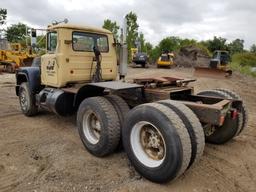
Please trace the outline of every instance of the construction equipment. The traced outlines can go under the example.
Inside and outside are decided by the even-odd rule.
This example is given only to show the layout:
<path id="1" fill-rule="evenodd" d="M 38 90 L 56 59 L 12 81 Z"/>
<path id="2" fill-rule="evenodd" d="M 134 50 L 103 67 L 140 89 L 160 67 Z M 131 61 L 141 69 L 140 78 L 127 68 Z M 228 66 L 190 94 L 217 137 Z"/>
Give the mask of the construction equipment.
<path id="1" fill-rule="evenodd" d="M 171 68 L 171 66 L 174 66 L 174 60 L 173 62 L 174 56 L 174 54 L 173 53 L 168 51 L 164 51 L 159 58 L 157 62 L 157 65 L 158 69 L 160 67 L 167 67 Z"/>
<path id="2" fill-rule="evenodd" d="M 207 67 L 195 67 L 195 76 L 200 77 L 208 77 L 215 78 L 219 79 L 225 77 L 229 77 L 232 75 L 232 71 L 229 67 L 229 65 L 231 61 L 231 59 L 228 51 L 219 50 L 215 50 L 217 51 L 214 51 L 213 55 L 209 63 L 209 66 Z"/>
<path id="3" fill-rule="evenodd" d="M 134 54 L 132 61 L 135 65 L 140 65 L 144 68 L 145 68 L 147 63 L 148 63 L 148 56 L 147 54 L 142 52 L 137 52 L 139 53 Z"/>
<path id="4" fill-rule="evenodd" d="M 132 67 L 137 67 L 137 65 L 141 65 L 144 69 L 145 68 L 148 62 L 148 55 L 146 53 L 142 52 L 139 51 L 139 48 L 131 48 L 131 51 L 132 65 L 133 63 Z"/>
<path id="5" fill-rule="evenodd" d="M 131 50 L 131 58 L 134 58 L 135 54 L 139 53 L 138 52 L 138 48 L 131 48 L 130 52 Z"/>
<path id="6" fill-rule="evenodd" d="M 32 53 L 32 49 L 28 47 L 27 49 L 23 49 L 20 43 L 10 43 L 10 49 L 1 49 L 0 52 L 0 64 L 4 66 L 4 69 L 3 69 L 5 72 L 14 73 L 17 68 L 24 66 L 31 66 L 33 59 L 36 55 Z"/>
<path id="7" fill-rule="evenodd" d="M 85 147 L 91 154 L 100 157 L 113 153 L 119 145 L 123 143 L 124 148 L 132 164 L 141 175 L 154 182 L 166 182 L 177 178 L 202 157 L 205 141 L 221 144 L 227 142 L 239 134 L 246 127 L 247 115 L 245 106 L 240 97 L 233 92 L 226 90 L 211 90 L 200 92 L 199 95 L 193 94 L 193 87 L 187 85 L 194 79 L 184 79 L 169 77 L 159 77 L 137 78 L 129 82 L 115 80 L 118 72 L 117 64 L 116 47 L 120 45 L 114 42 L 113 34 L 108 30 L 91 27 L 86 27 L 67 24 L 59 24 L 48 27 L 47 40 L 47 53 L 41 57 L 41 64 L 30 67 L 20 67 L 16 74 L 16 93 L 19 98 L 20 105 L 22 113 L 27 116 L 34 116 L 41 110 L 47 110 L 63 116 L 72 114 L 76 112 L 77 118 L 78 133 Z M 127 65 L 127 45 L 123 37 L 120 48 L 121 60 L 120 65 Z M 126 66 L 120 69 L 120 76 L 124 77 L 126 73 Z M 126 33 L 121 36 L 126 37 Z"/>

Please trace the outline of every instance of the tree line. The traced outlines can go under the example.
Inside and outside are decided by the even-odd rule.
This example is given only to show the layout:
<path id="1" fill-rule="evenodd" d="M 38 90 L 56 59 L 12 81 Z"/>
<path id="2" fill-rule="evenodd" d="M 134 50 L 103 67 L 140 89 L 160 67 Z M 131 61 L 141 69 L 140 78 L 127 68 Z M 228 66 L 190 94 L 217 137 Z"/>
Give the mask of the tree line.
<path id="1" fill-rule="evenodd" d="M 148 54 L 152 60 L 156 60 L 158 58 L 162 51 L 166 50 L 173 51 L 179 51 L 183 47 L 192 45 L 198 47 L 204 51 L 209 55 L 216 50 L 228 50 L 231 54 L 247 52 L 244 48 L 244 40 L 238 38 L 228 43 L 226 38 L 214 36 L 213 39 L 202 41 L 198 41 L 194 39 L 183 38 L 175 36 L 171 36 L 163 38 L 155 47 L 149 42 L 144 39 L 144 33 L 138 32 L 139 26 L 137 20 L 138 19 L 136 13 L 131 12 L 126 15 L 127 23 L 127 39 L 128 51 L 132 48 L 137 46 L 137 42 L 140 42 L 140 50 Z M 117 39 L 119 36 L 119 31 L 120 27 L 116 21 L 112 21 L 109 19 L 104 20 L 103 28 L 107 29 L 113 32 L 114 35 Z M 253 44 L 250 49 L 250 52 L 256 53 L 256 44 Z"/>
<path id="2" fill-rule="evenodd" d="M 183 38 L 175 36 L 170 36 L 163 38 L 155 47 L 149 42 L 145 40 L 143 33 L 139 31 L 138 17 L 135 12 L 130 12 L 126 15 L 127 25 L 127 41 L 128 51 L 132 48 L 139 47 L 141 52 L 145 52 L 149 55 L 152 62 L 158 58 L 162 51 L 166 50 L 173 51 L 178 51 L 183 47 L 191 45 L 201 48 L 206 53 L 210 55 L 214 50 L 228 50 L 231 54 L 247 52 L 244 48 L 244 40 L 238 38 L 230 42 L 228 42 L 226 38 L 216 36 L 211 39 L 203 41 L 198 41 L 194 39 Z M 31 35 L 25 30 L 29 27 L 22 23 L 13 24 L 7 27 L 6 31 L 2 27 L 6 22 L 7 14 L 7 10 L 0 7 L 0 19 L 1 35 L 5 38 L 10 42 L 18 42 L 24 44 L 30 40 L 26 34 Z M 117 22 L 109 19 L 105 19 L 103 23 L 102 27 L 111 31 L 116 39 L 120 39 L 120 27 Z M 39 43 L 38 47 L 45 48 L 46 41 L 44 40 Z M 250 52 L 256 53 L 256 44 L 253 44 L 250 49 Z M 37 36 L 38 41 L 44 37 L 42 36 Z M 129 53 L 129 59 L 131 59 L 130 52 Z"/>

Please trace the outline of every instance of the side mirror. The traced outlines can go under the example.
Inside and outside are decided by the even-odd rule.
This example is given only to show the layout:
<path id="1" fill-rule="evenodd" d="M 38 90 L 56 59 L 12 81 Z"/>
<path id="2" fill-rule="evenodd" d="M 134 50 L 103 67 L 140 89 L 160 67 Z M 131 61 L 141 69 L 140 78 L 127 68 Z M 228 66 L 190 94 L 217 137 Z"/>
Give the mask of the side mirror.
<path id="1" fill-rule="evenodd" d="M 113 45 L 114 47 L 121 46 L 121 43 L 118 42 L 116 38 L 114 38 L 114 42 Z"/>

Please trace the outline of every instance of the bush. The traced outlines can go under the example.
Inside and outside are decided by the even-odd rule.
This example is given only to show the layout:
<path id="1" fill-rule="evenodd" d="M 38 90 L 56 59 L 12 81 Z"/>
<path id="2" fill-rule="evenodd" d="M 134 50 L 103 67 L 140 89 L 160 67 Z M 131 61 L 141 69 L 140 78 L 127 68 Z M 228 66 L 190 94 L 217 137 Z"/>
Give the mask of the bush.
<path id="1" fill-rule="evenodd" d="M 233 55 L 232 60 L 231 67 L 234 71 L 235 70 L 239 71 L 244 74 L 249 75 L 256 77 L 256 72 L 253 72 L 252 67 L 256 67 L 256 53 L 244 52 L 246 53 L 238 53 Z"/>
<path id="2" fill-rule="evenodd" d="M 234 61 L 238 62 L 240 66 L 245 67 L 243 66 L 256 67 L 256 53 L 251 53 L 247 52 L 249 53 L 242 53 L 234 54 L 233 59 Z"/>

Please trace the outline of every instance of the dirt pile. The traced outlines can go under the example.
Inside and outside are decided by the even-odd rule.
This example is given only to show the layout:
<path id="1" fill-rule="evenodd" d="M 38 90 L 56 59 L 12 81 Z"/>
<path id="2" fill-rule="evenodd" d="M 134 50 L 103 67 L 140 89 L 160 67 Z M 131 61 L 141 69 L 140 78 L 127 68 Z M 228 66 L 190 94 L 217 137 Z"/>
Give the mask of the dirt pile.
<path id="1" fill-rule="evenodd" d="M 198 66 L 202 67 L 204 66 L 208 66 L 209 62 L 210 62 L 210 58 L 207 53 L 206 53 L 201 49 L 195 46 L 191 45 L 192 46 L 188 46 L 181 48 L 179 52 L 175 53 L 175 57 L 174 61 L 177 66 L 180 67 L 193 67 Z"/>

